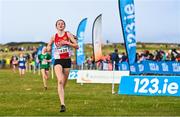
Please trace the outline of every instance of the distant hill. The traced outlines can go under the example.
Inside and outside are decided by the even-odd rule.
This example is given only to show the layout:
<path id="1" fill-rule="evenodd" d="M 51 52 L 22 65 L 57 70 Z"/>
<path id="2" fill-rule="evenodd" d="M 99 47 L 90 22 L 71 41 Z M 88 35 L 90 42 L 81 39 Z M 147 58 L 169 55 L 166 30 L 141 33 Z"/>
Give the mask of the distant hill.
<path id="1" fill-rule="evenodd" d="M 172 43 L 149 43 L 137 42 L 137 51 L 142 51 L 147 50 L 152 51 L 161 49 L 167 51 L 174 48 L 179 50 L 180 44 Z M 26 48 L 33 47 L 39 47 L 40 44 L 46 45 L 47 43 L 40 41 L 38 42 L 12 42 L 4 44 L 0 44 L 0 49 L 15 47 L 22 47 Z M 125 47 L 124 43 L 104 43 L 102 46 L 102 51 L 103 55 L 106 55 L 113 52 L 114 50 L 114 48 L 118 48 L 119 52 L 122 53 L 120 52 L 125 52 Z M 92 43 L 85 43 L 84 48 L 84 50 L 87 56 L 91 56 L 93 53 L 93 48 Z"/>
<path id="2" fill-rule="evenodd" d="M 41 42 L 10 42 L 5 44 L 5 46 L 16 46 L 27 45 L 31 45 L 36 44 L 34 45 L 42 44 L 47 44 L 44 42 L 39 41 Z"/>

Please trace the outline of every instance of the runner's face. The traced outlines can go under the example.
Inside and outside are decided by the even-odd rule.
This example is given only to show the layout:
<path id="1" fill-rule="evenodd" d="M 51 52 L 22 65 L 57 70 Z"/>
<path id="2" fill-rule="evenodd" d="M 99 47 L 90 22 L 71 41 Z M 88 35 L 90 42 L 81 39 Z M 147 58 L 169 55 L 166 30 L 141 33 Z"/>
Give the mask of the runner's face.
<path id="1" fill-rule="evenodd" d="M 20 57 L 23 57 L 23 54 L 20 54 Z"/>
<path id="2" fill-rule="evenodd" d="M 63 31 L 65 28 L 65 23 L 62 21 L 58 21 L 57 24 L 57 26 L 56 26 L 58 30 Z"/>
<path id="3" fill-rule="evenodd" d="M 42 50 L 43 53 L 47 52 L 47 48 L 45 46 Z"/>

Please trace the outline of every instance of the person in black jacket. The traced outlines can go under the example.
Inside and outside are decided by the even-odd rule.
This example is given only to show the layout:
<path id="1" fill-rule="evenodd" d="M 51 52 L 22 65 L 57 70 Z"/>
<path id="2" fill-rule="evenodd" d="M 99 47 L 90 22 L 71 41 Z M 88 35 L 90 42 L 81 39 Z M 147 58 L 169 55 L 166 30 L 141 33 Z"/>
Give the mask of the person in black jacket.
<path id="1" fill-rule="evenodd" d="M 118 66 L 119 62 L 119 60 L 118 49 L 115 49 L 114 51 L 110 56 L 113 68 L 114 68 L 114 61 L 115 63 L 115 70 L 119 70 Z"/>

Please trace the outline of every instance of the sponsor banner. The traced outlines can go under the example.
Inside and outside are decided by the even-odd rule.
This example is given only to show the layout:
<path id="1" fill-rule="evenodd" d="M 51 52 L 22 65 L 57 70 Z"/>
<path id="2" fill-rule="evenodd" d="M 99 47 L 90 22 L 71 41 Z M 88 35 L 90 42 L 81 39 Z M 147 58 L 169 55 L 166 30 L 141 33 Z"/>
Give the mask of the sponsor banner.
<path id="1" fill-rule="evenodd" d="M 93 32 L 92 37 L 93 48 L 94 56 L 95 61 L 97 61 L 101 59 L 102 55 L 102 14 L 100 14 L 95 20 L 93 24 L 92 34 Z"/>
<path id="2" fill-rule="evenodd" d="M 118 66 L 120 68 L 117 68 L 121 71 L 129 71 L 129 66 L 128 62 L 121 62 L 123 63 L 119 63 Z"/>
<path id="3" fill-rule="evenodd" d="M 35 64 L 37 68 L 39 66 L 39 62 L 38 55 L 40 55 L 42 53 L 43 45 L 40 45 L 37 50 L 37 54 L 35 56 Z"/>
<path id="4" fill-rule="evenodd" d="M 120 82 L 121 76 L 129 76 L 129 71 L 105 71 L 89 70 L 80 70 L 76 73 L 78 74 L 77 77 L 77 83 L 114 83 L 118 84 Z"/>
<path id="5" fill-rule="evenodd" d="M 132 74 L 138 74 L 136 75 L 141 74 L 161 74 L 168 75 L 166 74 L 173 75 L 180 75 L 180 62 L 167 61 L 165 62 L 161 61 L 163 62 L 158 62 L 150 61 L 146 60 L 148 61 L 143 61 L 140 63 L 135 63 L 131 65 L 130 66 L 130 70 Z M 121 62 L 123 63 L 119 63 L 119 69 L 120 71 L 127 70 L 125 71 L 129 70 L 129 66 L 127 62 Z"/>
<path id="6" fill-rule="evenodd" d="M 135 23 L 135 13 L 134 0 L 120 0 L 118 1 L 119 5 L 118 3 L 119 7 L 119 10 L 121 22 L 123 33 L 124 40 L 127 54 L 128 56 L 129 63 L 132 64 L 135 62 L 136 54 L 136 44 Z"/>
<path id="7" fill-rule="evenodd" d="M 79 25 L 77 31 L 77 38 L 78 38 L 77 42 L 79 47 L 76 51 L 76 61 L 77 65 L 82 65 L 83 64 L 85 60 L 84 49 L 84 35 L 87 22 L 87 18 L 86 18 L 82 20 Z"/>
<path id="8" fill-rule="evenodd" d="M 118 94 L 137 95 L 141 95 L 154 96 L 180 96 L 180 77 L 178 76 L 122 76 L 120 81 L 119 86 Z"/>
<path id="9" fill-rule="evenodd" d="M 77 79 L 78 77 L 78 70 L 70 70 L 70 72 L 68 78 L 68 79 L 72 80 L 73 79 Z"/>
<path id="10" fill-rule="evenodd" d="M 55 57 L 54 59 L 55 46 L 53 42 L 51 49 L 51 64 L 54 65 Z"/>

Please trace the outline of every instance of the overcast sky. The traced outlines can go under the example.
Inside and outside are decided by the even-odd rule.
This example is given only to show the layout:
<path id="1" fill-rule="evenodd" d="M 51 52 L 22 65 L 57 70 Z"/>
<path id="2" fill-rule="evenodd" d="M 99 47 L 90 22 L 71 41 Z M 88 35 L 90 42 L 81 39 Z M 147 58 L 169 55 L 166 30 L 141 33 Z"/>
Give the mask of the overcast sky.
<path id="1" fill-rule="evenodd" d="M 109 40 L 111 42 L 123 42 L 122 33 L 119 15 L 118 6 L 118 0 L 0 0 L 0 43 L 14 42 L 31 41 L 41 41 L 48 42 L 51 36 L 56 33 L 55 24 L 56 20 L 60 18 L 64 19 L 67 25 L 66 29 L 74 34 L 75 34 L 79 23 L 83 18 L 88 18 L 88 20 L 85 35 L 85 42 L 91 42 L 92 38 L 92 26 L 95 19 L 98 15 L 102 13 L 102 19 L 103 41 Z M 136 25 L 136 40 L 139 42 L 159 42 L 180 43 L 180 0 L 134 0 L 135 4 L 135 9 L 136 19 L 135 17 Z"/>

